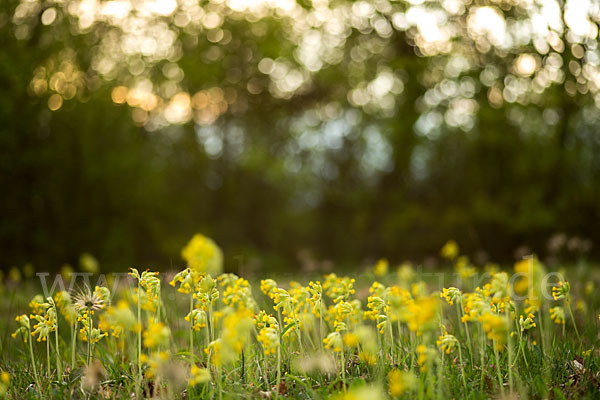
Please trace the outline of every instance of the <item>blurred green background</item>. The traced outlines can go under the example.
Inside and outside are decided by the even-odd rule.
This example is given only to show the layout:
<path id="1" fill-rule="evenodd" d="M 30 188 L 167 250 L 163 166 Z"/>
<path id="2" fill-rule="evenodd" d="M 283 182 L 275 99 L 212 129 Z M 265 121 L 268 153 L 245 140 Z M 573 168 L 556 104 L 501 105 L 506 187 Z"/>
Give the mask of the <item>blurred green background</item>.
<path id="1" fill-rule="evenodd" d="M 104 268 L 121 270 L 131 266 L 162 268 L 181 264 L 180 249 L 196 231 L 212 237 L 225 250 L 227 269 L 281 270 L 313 260 L 331 260 L 336 266 L 357 265 L 385 256 L 394 261 L 435 257 L 446 239 L 454 239 L 477 261 L 509 261 L 529 250 L 545 256 L 598 258 L 600 233 L 600 50 L 598 46 L 599 4 L 582 0 L 412 1 L 366 0 L 148 0 L 4 0 L 0 5 L 0 245 L 2 269 L 30 262 L 39 270 L 57 270 L 64 262 L 76 265 L 82 252 L 94 254 Z"/>

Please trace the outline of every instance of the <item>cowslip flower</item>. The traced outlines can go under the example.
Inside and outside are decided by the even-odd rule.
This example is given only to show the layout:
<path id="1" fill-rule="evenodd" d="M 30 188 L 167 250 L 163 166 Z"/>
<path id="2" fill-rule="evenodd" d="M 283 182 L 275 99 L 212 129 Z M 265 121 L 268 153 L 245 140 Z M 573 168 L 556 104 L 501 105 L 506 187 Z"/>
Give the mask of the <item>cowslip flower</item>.
<path id="1" fill-rule="evenodd" d="M 450 354 L 456 347 L 458 345 L 458 341 L 456 337 L 452 335 L 448 334 L 444 329 L 444 334 L 439 336 L 439 337 L 436 343 L 440 350 L 446 353 L 446 354 Z"/>
<path id="2" fill-rule="evenodd" d="M 567 282 L 559 281 L 557 285 L 557 286 L 552 287 L 552 295 L 554 299 L 554 300 L 558 300 L 563 299 L 569 296 L 570 290 L 570 286 L 569 282 Z"/>
<path id="3" fill-rule="evenodd" d="M 489 339 L 493 341 L 497 350 L 502 350 L 506 341 L 507 337 L 508 329 L 507 322 L 506 318 L 498 314 L 491 312 L 487 312 L 479 317 L 480 322 L 481 322 L 485 332 Z"/>
<path id="4" fill-rule="evenodd" d="M 275 295 L 275 291 L 277 288 L 277 282 L 271 279 L 260 280 L 260 291 L 271 299 L 274 299 Z"/>
<path id="5" fill-rule="evenodd" d="M 175 275 L 169 283 L 170 286 L 176 287 L 177 282 L 179 285 L 177 291 L 181 293 L 188 294 L 194 292 L 196 286 L 200 281 L 201 277 L 200 274 L 194 271 L 189 268 L 186 268 Z"/>
<path id="6" fill-rule="evenodd" d="M 151 318 L 146 329 L 143 333 L 143 338 L 144 346 L 148 348 L 154 348 L 159 347 L 163 348 L 168 346 L 171 335 L 170 329 L 163 323 L 155 320 Z"/>
<path id="7" fill-rule="evenodd" d="M 453 260 L 458 256 L 459 252 L 459 248 L 457 244 L 454 240 L 447 241 L 440 251 L 440 255 L 444 258 L 449 260 Z"/>
<path id="8" fill-rule="evenodd" d="M 503 272 L 493 274 L 491 282 L 484 285 L 483 292 L 484 296 L 491 298 L 492 303 L 497 304 L 504 302 L 509 298 L 510 292 L 509 293 L 508 273 Z"/>
<path id="9" fill-rule="evenodd" d="M 429 348 L 423 344 L 419 344 L 416 349 L 418 357 L 417 359 L 417 363 L 421 372 L 427 372 L 429 363 L 435 356 L 435 350 Z"/>
<path id="10" fill-rule="evenodd" d="M 530 313 L 530 315 L 529 313 L 525 319 L 523 315 L 520 315 L 519 320 L 519 326 L 522 333 L 526 330 L 528 330 L 537 326 L 535 322 L 534 321 L 534 315 Z"/>
<path id="11" fill-rule="evenodd" d="M 194 386 L 198 384 L 203 383 L 209 382 L 211 378 L 210 371 L 206 368 L 201 368 L 196 365 L 192 365 L 190 372 L 190 377 L 189 382 L 190 386 Z"/>
<path id="12" fill-rule="evenodd" d="M 7 394 L 10 382 L 10 375 L 7 371 L 2 371 L 0 374 L 0 398 L 5 398 L 3 397 Z"/>
<path id="13" fill-rule="evenodd" d="M 355 290 L 353 286 L 355 282 L 355 279 L 347 277 L 338 277 L 333 273 L 325 276 L 325 280 L 323 284 L 323 288 L 325 291 L 326 295 L 330 298 L 336 303 L 343 300 L 348 300 L 351 295 L 355 294 Z"/>
<path id="14" fill-rule="evenodd" d="M 452 287 L 448 287 L 450 288 L 443 288 L 441 294 L 440 292 L 440 297 L 445 299 L 446 301 L 449 305 L 453 305 L 455 302 L 460 303 L 461 299 L 462 293 L 458 288 Z"/>
<path id="15" fill-rule="evenodd" d="M 393 369 L 389 371 L 387 377 L 389 394 L 394 397 L 395 396 L 400 396 L 408 391 L 414 390 L 418 384 L 418 380 L 414 373 L 406 371 L 402 371 L 397 369 Z"/>
<path id="16" fill-rule="evenodd" d="M 182 250 L 181 255 L 191 269 L 203 273 L 220 274 L 223 269 L 223 255 L 221 250 L 211 238 L 196 233 Z"/>
<path id="17" fill-rule="evenodd" d="M 193 296 L 195 299 L 199 300 L 202 308 L 206 311 L 211 307 L 220 296 L 219 292 L 217 288 L 216 282 L 209 273 L 203 277 L 198 286 L 196 291 Z"/>
<path id="18" fill-rule="evenodd" d="M 15 320 L 18 324 L 18 328 L 15 332 L 11 334 L 12 338 L 16 338 L 20 334 L 21 334 L 24 342 L 27 343 L 30 335 L 30 319 L 25 313 L 16 317 Z"/>
<path id="19" fill-rule="evenodd" d="M 373 274 L 374 272 L 375 276 L 381 277 L 385 276 L 388 272 L 389 267 L 389 263 L 387 259 L 383 258 L 377 262 L 373 269 Z"/>
<path id="20" fill-rule="evenodd" d="M 121 300 L 114 306 L 110 306 L 106 311 L 106 313 L 101 316 L 101 321 L 98 326 L 104 331 L 111 331 L 111 337 L 119 338 L 123 332 L 129 331 L 133 332 L 139 330 L 139 325 L 135 316 L 126 300 Z"/>
<path id="21" fill-rule="evenodd" d="M 312 313 L 317 317 L 321 316 L 323 305 L 323 299 L 322 297 L 323 289 L 319 281 L 316 282 L 310 281 L 307 289 L 310 295 L 306 301 L 310 304 Z"/>
<path id="22" fill-rule="evenodd" d="M 262 347 L 265 355 L 275 354 L 280 345 L 279 335 L 279 331 L 277 325 L 264 326 L 266 327 L 261 328 L 257 336 L 257 340 Z"/>
<path id="23" fill-rule="evenodd" d="M 456 273 L 463 279 L 468 279 L 472 277 L 477 273 L 477 269 L 469 263 L 468 259 L 464 256 L 459 256 L 456 260 L 454 268 Z"/>
<path id="24" fill-rule="evenodd" d="M 343 347 L 343 340 L 341 334 L 337 331 L 330 333 L 327 337 L 323 339 L 323 343 L 324 343 L 326 349 L 332 349 L 333 351 L 338 353 L 342 351 Z"/>
<path id="25" fill-rule="evenodd" d="M 49 305 L 45 300 L 42 295 L 38 294 L 36 294 L 29 303 L 29 307 L 31 308 L 31 313 L 34 314 L 39 315 L 44 314 L 45 310 L 49 307 Z"/>
<path id="26" fill-rule="evenodd" d="M 186 315 L 184 319 L 191 324 L 192 328 L 196 331 L 201 331 L 201 329 L 207 326 L 207 316 L 205 311 L 197 308 L 196 308 Z"/>
<path id="27" fill-rule="evenodd" d="M 406 320 L 409 330 L 417 333 L 417 335 L 421 335 L 425 331 L 436 328 L 435 327 L 438 315 L 437 311 L 438 301 L 433 297 L 430 296 L 426 297 L 420 297 L 416 299 L 407 306 L 407 313 Z"/>
<path id="28" fill-rule="evenodd" d="M 563 326 L 566 322 L 565 317 L 565 312 L 563 307 L 557 306 L 555 307 L 550 308 L 550 316 L 553 321 L 557 324 L 563 324 Z"/>
<path id="29" fill-rule="evenodd" d="M 54 299 L 61 313 L 67 322 L 71 324 L 74 323 L 77 317 L 77 312 L 73 304 L 72 299 L 69 293 L 65 291 L 58 291 L 54 297 Z"/>

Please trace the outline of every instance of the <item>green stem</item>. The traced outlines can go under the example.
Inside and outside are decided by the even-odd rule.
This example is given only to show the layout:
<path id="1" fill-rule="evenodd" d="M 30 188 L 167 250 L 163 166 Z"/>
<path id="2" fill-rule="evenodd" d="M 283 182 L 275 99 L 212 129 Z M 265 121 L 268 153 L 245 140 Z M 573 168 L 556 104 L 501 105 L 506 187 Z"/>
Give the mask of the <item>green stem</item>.
<path id="1" fill-rule="evenodd" d="M 345 372 L 346 367 L 344 351 L 344 346 L 342 341 L 341 352 L 341 366 L 342 380 L 343 390 L 345 393 L 346 389 L 346 383 L 345 385 L 346 380 L 346 376 Z"/>
<path id="2" fill-rule="evenodd" d="M 77 331 L 77 320 L 75 317 L 75 320 L 72 326 L 71 335 L 72 342 L 72 346 L 71 351 L 72 349 L 71 356 L 71 369 L 72 371 L 75 367 L 76 355 L 76 351 Z"/>
<path id="3" fill-rule="evenodd" d="M 276 382 L 276 398 L 280 397 L 279 396 L 279 391 L 281 376 L 281 354 L 280 345 L 278 345 L 277 348 L 277 361 Z"/>
<path id="4" fill-rule="evenodd" d="M 504 389 L 502 376 L 501 374 L 500 363 L 496 341 L 494 339 L 492 344 L 495 357 L 496 368 L 498 380 L 502 396 L 503 398 L 504 396 Z"/>
<path id="5" fill-rule="evenodd" d="M 463 385 L 465 392 L 465 397 L 467 394 L 467 387 L 465 373 L 465 366 L 463 360 L 461 347 L 460 342 L 457 347 L 458 347 L 459 354 L 459 358 L 461 365 L 461 373 Z"/>
<path id="6" fill-rule="evenodd" d="M 58 319 L 56 322 L 55 332 L 55 336 L 56 356 L 56 362 L 58 378 L 59 381 L 62 381 L 62 367 L 60 358 L 59 347 L 59 338 L 58 323 Z"/>
<path id="7" fill-rule="evenodd" d="M 483 390 L 484 378 L 484 373 L 485 369 L 484 367 L 485 361 L 486 339 L 485 334 L 481 326 L 480 325 L 479 330 L 480 331 L 482 340 L 480 352 L 481 359 L 481 363 L 480 367 L 481 371 L 480 382 L 480 388 L 481 392 Z"/>
<path id="8" fill-rule="evenodd" d="M 192 295 L 190 298 L 190 336 L 189 340 L 190 344 L 190 368 L 192 368 L 194 364 L 194 320 L 193 316 L 194 304 L 194 299 Z"/>
<path id="9" fill-rule="evenodd" d="M 320 301 L 319 320 L 319 338 L 320 350 L 323 351 L 323 341 L 324 337 L 323 328 L 324 323 L 323 318 L 323 309 L 322 298 Z"/>
<path id="10" fill-rule="evenodd" d="M 572 310 L 571 305 L 571 303 L 570 296 L 567 300 L 567 307 L 574 326 L 575 331 L 579 342 L 581 343 L 581 339 L 576 323 Z"/>
<path id="11" fill-rule="evenodd" d="M 47 356 L 47 374 L 49 378 L 50 376 L 50 341 L 46 338 Z"/>
<path id="12" fill-rule="evenodd" d="M 137 379 L 138 381 L 136 387 L 136 398 L 140 397 L 139 395 L 140 385 L 142 381 L 141 355 L 142 330 L 141 313 L 141 289 L 139 283 L 139 279 L 138 282 L 137 305 L 137 318 L 138 326 L 137 337 L 138 341 L 137 356 Z"/>
<path id="13" fill-rule="evenodd" d="M 39 377 L 35 363 L 32 341 L 31 330 L 29 335 L 26 339 L 29 344 L 29 348 L 32 365 L 32 367 L 34 374 L 36 382 L 41 393 L 42 389 L 41 382 Z"/>
<path id="14" fill-rule="evenodd" d="M 88 368 L 90 365 L 91 359 L 91 355 L 92 349 L 91 351 L 92 345 L 92 331 L 93 323 L 92 318 L 91 311 L 92 310 L 88 309 L 88 339 L 87 337 L 88 345 L 87 364 Z"/>
<path id="15" fill-rule="evenodd" d="M 510 324 L 510 316 L 508 310 L 506 310 L 505 314 L 507 325 L 509 328 L 507 332 L 507 336 L 508 358 L 508 363 L 509 385 L 509 389 L 512 394 L 513 388 L 513 371 L 512 373 L 513 367 L 513 350 L 511 333 Z"/>

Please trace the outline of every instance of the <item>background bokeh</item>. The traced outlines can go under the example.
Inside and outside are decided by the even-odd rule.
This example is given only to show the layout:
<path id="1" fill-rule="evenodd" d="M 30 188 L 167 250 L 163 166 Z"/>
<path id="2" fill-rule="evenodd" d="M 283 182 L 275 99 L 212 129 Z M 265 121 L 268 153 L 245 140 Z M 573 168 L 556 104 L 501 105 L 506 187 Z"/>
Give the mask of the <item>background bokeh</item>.
<path id="1" fill-rule="evenodd" d="M 440 0 L 312 0 L 5 0 L 0 3 L 0 245 L 2 269 L 30 262 L 39 270 L 58 269 L 64 262 L 76 265 L 82 252 L 92 253 L 104 268 L 121 270 L 131 266 L 158 269 L 181 264 L 180 249 L 195 232 L 204 232 L 223 247 L 227 269 L 283 270 L 295 265 L 356 266 L 384 256 L 395 262 L 432 258 L 447 239 L 455 239 L 474 260 L 507 262 L 527 251 L 557 258 L 599 257 L 600 231 L 600 49 L 598 43 L 599 2 L 586 0 Z"/>

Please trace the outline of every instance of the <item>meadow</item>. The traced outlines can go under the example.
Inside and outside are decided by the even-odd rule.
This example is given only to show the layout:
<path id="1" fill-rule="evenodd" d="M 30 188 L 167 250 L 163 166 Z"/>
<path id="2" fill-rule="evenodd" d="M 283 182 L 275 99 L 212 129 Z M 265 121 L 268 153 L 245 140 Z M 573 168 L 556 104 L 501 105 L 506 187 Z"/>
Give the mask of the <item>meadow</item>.
<path id="1" fill-rule="evenodd" d="M 532 399 L 600 398 L 598 333 L 600 301 L 597 268 L 582 261 L 552 271 L 534 256 L 526 257 L 511 266 L 473 265 L 452 240 L 441 249 L 440 256 L 447 268 L 435 273 L 407 263 L 395 265 L 384 259 L 354 277 L 331 273 L 294 282 L 293 277 L 240 277 L 222 271 L 223 253 L 210 238 L 197 234 L 181 252 L 187 266 L 177 273 L 132 269 L 127 274 L 100 274 L 93 258 L 84 259 L 88 272 L 83 274 L 64 268 L 58 276 L 41 275 L 24 278 L 34 272 L 14 270 L 2 283 L 1 362 L 0 396 L 4 398 L 69 398 L 244 399 L 248 398 L 373 399 L 507 398 Z"/>

